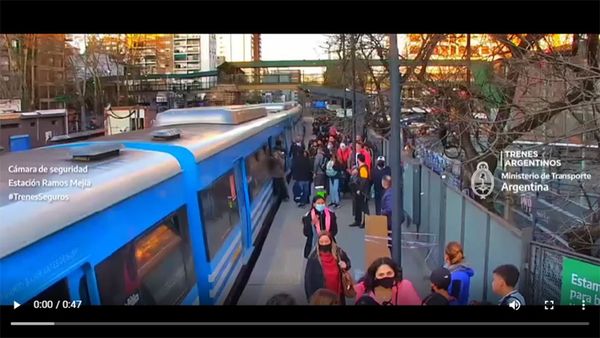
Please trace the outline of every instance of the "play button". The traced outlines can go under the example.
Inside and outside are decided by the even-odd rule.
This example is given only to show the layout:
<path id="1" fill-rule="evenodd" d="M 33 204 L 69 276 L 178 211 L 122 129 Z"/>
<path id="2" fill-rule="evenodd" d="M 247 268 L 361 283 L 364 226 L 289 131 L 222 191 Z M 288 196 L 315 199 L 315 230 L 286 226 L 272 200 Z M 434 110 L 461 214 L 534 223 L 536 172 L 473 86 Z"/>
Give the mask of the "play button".
<path id="1" fill-rule="evenodd" d="M 13 301 L 13 303 L 14 309 L 19 308 L 17 307 L 21 306 L 21 304 L 15 301 Z"/>

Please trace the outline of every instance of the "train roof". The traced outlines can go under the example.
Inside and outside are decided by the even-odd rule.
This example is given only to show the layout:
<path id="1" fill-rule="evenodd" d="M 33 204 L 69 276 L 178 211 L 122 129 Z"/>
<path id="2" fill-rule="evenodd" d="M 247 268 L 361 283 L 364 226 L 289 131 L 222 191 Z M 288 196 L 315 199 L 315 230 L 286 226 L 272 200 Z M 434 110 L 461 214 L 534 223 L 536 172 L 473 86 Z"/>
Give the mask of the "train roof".
<path id="1" fill-rule="evenodd" d="M 0 214 L 2 218 L 0 226 L 0 259 L 61 229 L 155 185 L 178 174 L 181 170 L 178 162 L 173 156 L 164 153 L 129 149 L 120 149 L 119 155 L 102 160 L 86 162 L 72 161 L 73 151 L 81 151 L 86 148 L 74 143 L 72 147 L 50 148 L 40 148 L 22 152 L 7 153 L 0 155 Z M 68 201 L 29 201 L 17 200 L 16 194 L 32 196 L 40 193 L 54 196 L 61 195 L 70 197 Z M 15 181 L 29 182 L 36 178 L 41 184 L 35 187 L 14 187 Z M 42 166 L 49 169 L 47 173 L 39 173 Z M 70 185 L 72 181 L 82 185 L 79 187 Z M 56 185 L 66 181 L 67 187 Z M 59 175 L 59 170 L 70 171 Z M 80 168 L 77 171 L 68 168 Z"/>
<path id="2" fill-rule="evenodd" d="M 231 114 L 236 112 L 229 107 L 218 107 L 205 110 L 198 108 L 171 110 L 158 114 L 157 119 L 160 124 L 162 114 L 168 113 L 167 124 L 149 129 L 98 138 L 93 140 L 120 143 L 124 141 L 162 143 L 183 147 L 189 150 L 194 156 L 197 163 L 252 136 L 295 115 L 300 113 L 301 107 L 297 106 L 282 111 L 277 109 L 290 107 L 280 104 L 268 107 L 261 105 L 260 109 L 272 112 L 239 124 L 214 123 L 219 120 L 226 121 L 226 117 L 218 116 L 217 112 L 224 114 Z M 155 141 L 154 136 L 157 131 L 165 131 L 168 130 L 176 130 L 181 134 L 178 139 Z M 201 115 L 202 113 L 213 114 L 213 121 Z M 256 107 L 250 105 L 251 114 L 257 112 Z M 193 116 L 197 116 L 199 123 L 194 123 Z"/>
<path id="3" fill-rule="evenodd" d="M 245 118 L 218 124 L 204 117 L 195 120 L 183 115 L 191 112 L 221 111 L 222 115 L 243 111 L 235 107 L 215 107 L 203 110 L 197 108 L 172 110 L 168 112 L 170 124 L 149 129 L 92 139 L 90 143 L 74 143 L 67 146 L 39 148 L 23 152 L 5 153 L 0 156 L 0 213 L 2 220 L 0 227 L 0 259 L 76 222 L 149 188 L 181 172 L 180 163 L 172 156 L 162 152 L 122 148 L 123 141 L 165 143 L 184 147 L 194 154 L 197 161 L 207 158 L 258 133 L 263 130 L 299 113 L 301 107 L 287 103 L 281 104 L 244 106 L 245 111 L 253 111 L 251 120 Z M 121 147 L 119 155 L 107 159 L 82 163 L 73 161 L 73 154 L 79 150 L 105 144 Z M 90 188 L 49 186 L 43 187 L 19 187 L 9 186 L 9 180 L 27 181 L 34 179 L 53 181 L 89 180 Z M 38 168 L 42 165 L 49 168 L 88 167 L 87 173 L 70 172 L 59 175 L 55 173 L 12 172 L 17 168 Z M 51 195 L 69 195 L 69 201 L 42 202 L 38 201 L 18 201 L 9 197 L 16 194 L 35 195 L 40 193 Z M 181 134 L 179 139 L 160 141 L 153 139 L 156 131 L 177 128 Z"/>

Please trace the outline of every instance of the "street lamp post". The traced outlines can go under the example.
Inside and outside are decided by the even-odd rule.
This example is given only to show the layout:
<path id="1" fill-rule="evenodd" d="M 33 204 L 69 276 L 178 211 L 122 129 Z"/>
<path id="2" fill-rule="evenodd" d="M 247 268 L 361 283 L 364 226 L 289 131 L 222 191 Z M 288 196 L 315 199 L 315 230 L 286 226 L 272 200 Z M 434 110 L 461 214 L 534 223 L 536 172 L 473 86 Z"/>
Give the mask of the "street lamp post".
<path id="1" fill-rule="evenodd" d="M 402 144 L 401 135 L 401 124 L 400 120 L 401 110 L 401 96 L 402 86 L 399 69 L 399 58 L 397 40 L 397 34 L 389 34 L 390 49 L 389 54 L 389 67 L 391 82 L 392 101 L 391 108 L 391 150 L 390 154 L 392 179 L 392 234 L 392 257 L 400 266 L 402 265 L 401 254 L 401 237 L 402 225 L 404 221 L 404 214 L 402 188 L 403 184 L 403 171 L 401 163 Z"/>

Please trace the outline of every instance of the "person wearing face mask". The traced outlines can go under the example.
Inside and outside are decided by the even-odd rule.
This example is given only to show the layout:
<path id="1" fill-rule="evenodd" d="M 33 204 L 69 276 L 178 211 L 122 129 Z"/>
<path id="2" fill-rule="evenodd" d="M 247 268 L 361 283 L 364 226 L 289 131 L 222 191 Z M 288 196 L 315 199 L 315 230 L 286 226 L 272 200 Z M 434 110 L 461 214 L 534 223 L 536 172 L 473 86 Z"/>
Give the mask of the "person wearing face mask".
<path id="1" fill-rule="evenodd" d="M 374 185 L 375 209 L 376 215 L 381 215 L 382 201 L 384 190 L 381 183 L 384 176 L 391 176 L 391 168 L 386 165 L 385 157 L 380 155 L 377 159 L 376 166 L 372 173 L 372 178 Z"/>
<path id="2" fill-rule="evenodd" d="M 308 151 L 304 151 L 303 153 L 297 156 L 292 164 L 292 176 L 295 181 L 294 186 L 294 199 L 298 204 L 299 207 L 303 207 L 310 202 L 310 182 L 312 178 L 311 166 Z"/>
<path id="3" fill-rule="evenodd" d="M 328 157 L 324 146 L 320 145 L 318 149 L 315 158 L 313 166 L 313 171 L 314 177 L 313 177 L 315 189 L 319 187 L 328 191 L 328 181 L 326 173 L 326 165 L 328 161 Z"/>
<path id="4" fill-rule="evenodd" d="M 293 162 L 295 158 L 300 157 L 305 149 L 305 146 L 301 136 L 296 136 L 295 143 L 292 144 L 290 148 L 289 154 L 290 158 Z"/>
<path id="5" fill-rule="evenodd" d="M 382 257 L 375 260 L 369 267 L 365 275 L 355 287 L 356 293 L 356 305 L 422 305 L 421 299 L 413 285 L 409 280 L 403 278 L 401 269 L 390 257 Z"/>
<path id="6" fill-rule="evenodd" d="M 345 271 L 351 270 L 351 261 L 345 252 L 336 244 L 332 235 L 328 232 L 321 232 L 318 236 L 318 245 L 308 258 L 305 273 L 305 280 L 304 284 L 306 296 L 308 300 L 318 289 L 326 289 L 338 295 L 340 301 L 344 306 L 345 302 L 344 289 L 342 275 Z"/>
<path id="7" fill-rule="evenodd" d="M 339 184 L 343 174 L 344 168 L 340 158 L 334 155 L 327 163 L 326 172 L 329 180 L 330 194 L 331 198 L 329 206 L 331 207 L 340 208 L 340 191 Z"/>
<path id="8" fill-rule="evenodd" d="M 325 198 L 321 196 L 315 196 L 313 199 L 313 207 L 302 217 L 303 227 L 303 233 L 307 238 L 304 251 L 304 257 L 308 258 L 316 243 L 317 235 L 322 232 L 328 232 L 334 239 L 337 234 L 338 230 L 336 214 L 327 207 Z"/>
<path id="9" fill-rule="evenodd" d="M 333 158 L 331 157 L 335 156 L 335 146 L 333 142 L 329 141 L 326 148 L 327 150 L 327 157 L 329 158 Z"/>
<path id="10" fill-rule="evenodd" d="M 367 196 L 369 189 L 369 183 L 370 179 L 368 168 L 365 163 L 365 157 L 361 154 L 357 155 L 358 161 L 358 168 L 353 171 L 350 185 L 353 193 L 353 204 L 354 222 L 348 226 L 355 227 L 364 228 L 365 224 L 365 215 L 369 215 L 369 212 Z"/>
<path id="11" fill-rule="evenodd" d="M 339 191 L 344 194 L 349 192 L 348 188 L 348 184 L 350 173 L 347 171 L 349 167 L 348 166 L 352 151 L 346 144 L 347 143 L 342 142 L 339 147 L 337 151 L 337 157 L 340 159 L 342 167 L 342 173 L 339 184 Z"/>

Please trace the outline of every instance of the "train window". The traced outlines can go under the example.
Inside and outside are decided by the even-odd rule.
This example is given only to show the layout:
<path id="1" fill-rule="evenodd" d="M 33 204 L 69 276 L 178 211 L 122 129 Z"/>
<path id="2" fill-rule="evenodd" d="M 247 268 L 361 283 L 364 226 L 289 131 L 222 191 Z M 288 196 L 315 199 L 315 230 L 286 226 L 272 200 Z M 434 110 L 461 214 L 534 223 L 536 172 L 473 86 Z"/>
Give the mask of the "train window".
<path id="1" fill-rule="evenodd" d="M 184 215 L 186 211 L 182 210 L 158 223 L 149 230 L 124 246 L 108 258 L 96 266 L 96 272 L 101 301 L 102 305 L 167 305 L 180 304 L 196 281 L 193 265 L 192 254 Z"/>
<path id="2" fill-rule="evenodd" d="M 199 193 L 199 197 L 201 204 L 201 209 L 206 238 L 209 259 L 213 258 L 221 247 L 230 233 L 240 223 L 240 215 L 236 190 L 235 177 L 233 171 L 231 171 L 218 179 L 209 187 Z"/>
<path id="3" fill-rule="evenodd" d="M 42 300 L 48 300 L 57 301 L 66 300 L 70 300 L 68 284 L 66 279 L 62 279 L 37 295 L 28 301 L 25 305 L 32 305 L 35 300 L 41 301 Z"/>
<path id="4" fill-rule="evenodd" d="M 270 156 L 270 151 L 268 145 L 265 145 L 251 156 L 246 159 L 246 172 L 248 183 L 250 199 L 251 204 L 255 198 L 262 190 L 265 184 L 270 177 L 268 167 L 268 159 Z"/>

